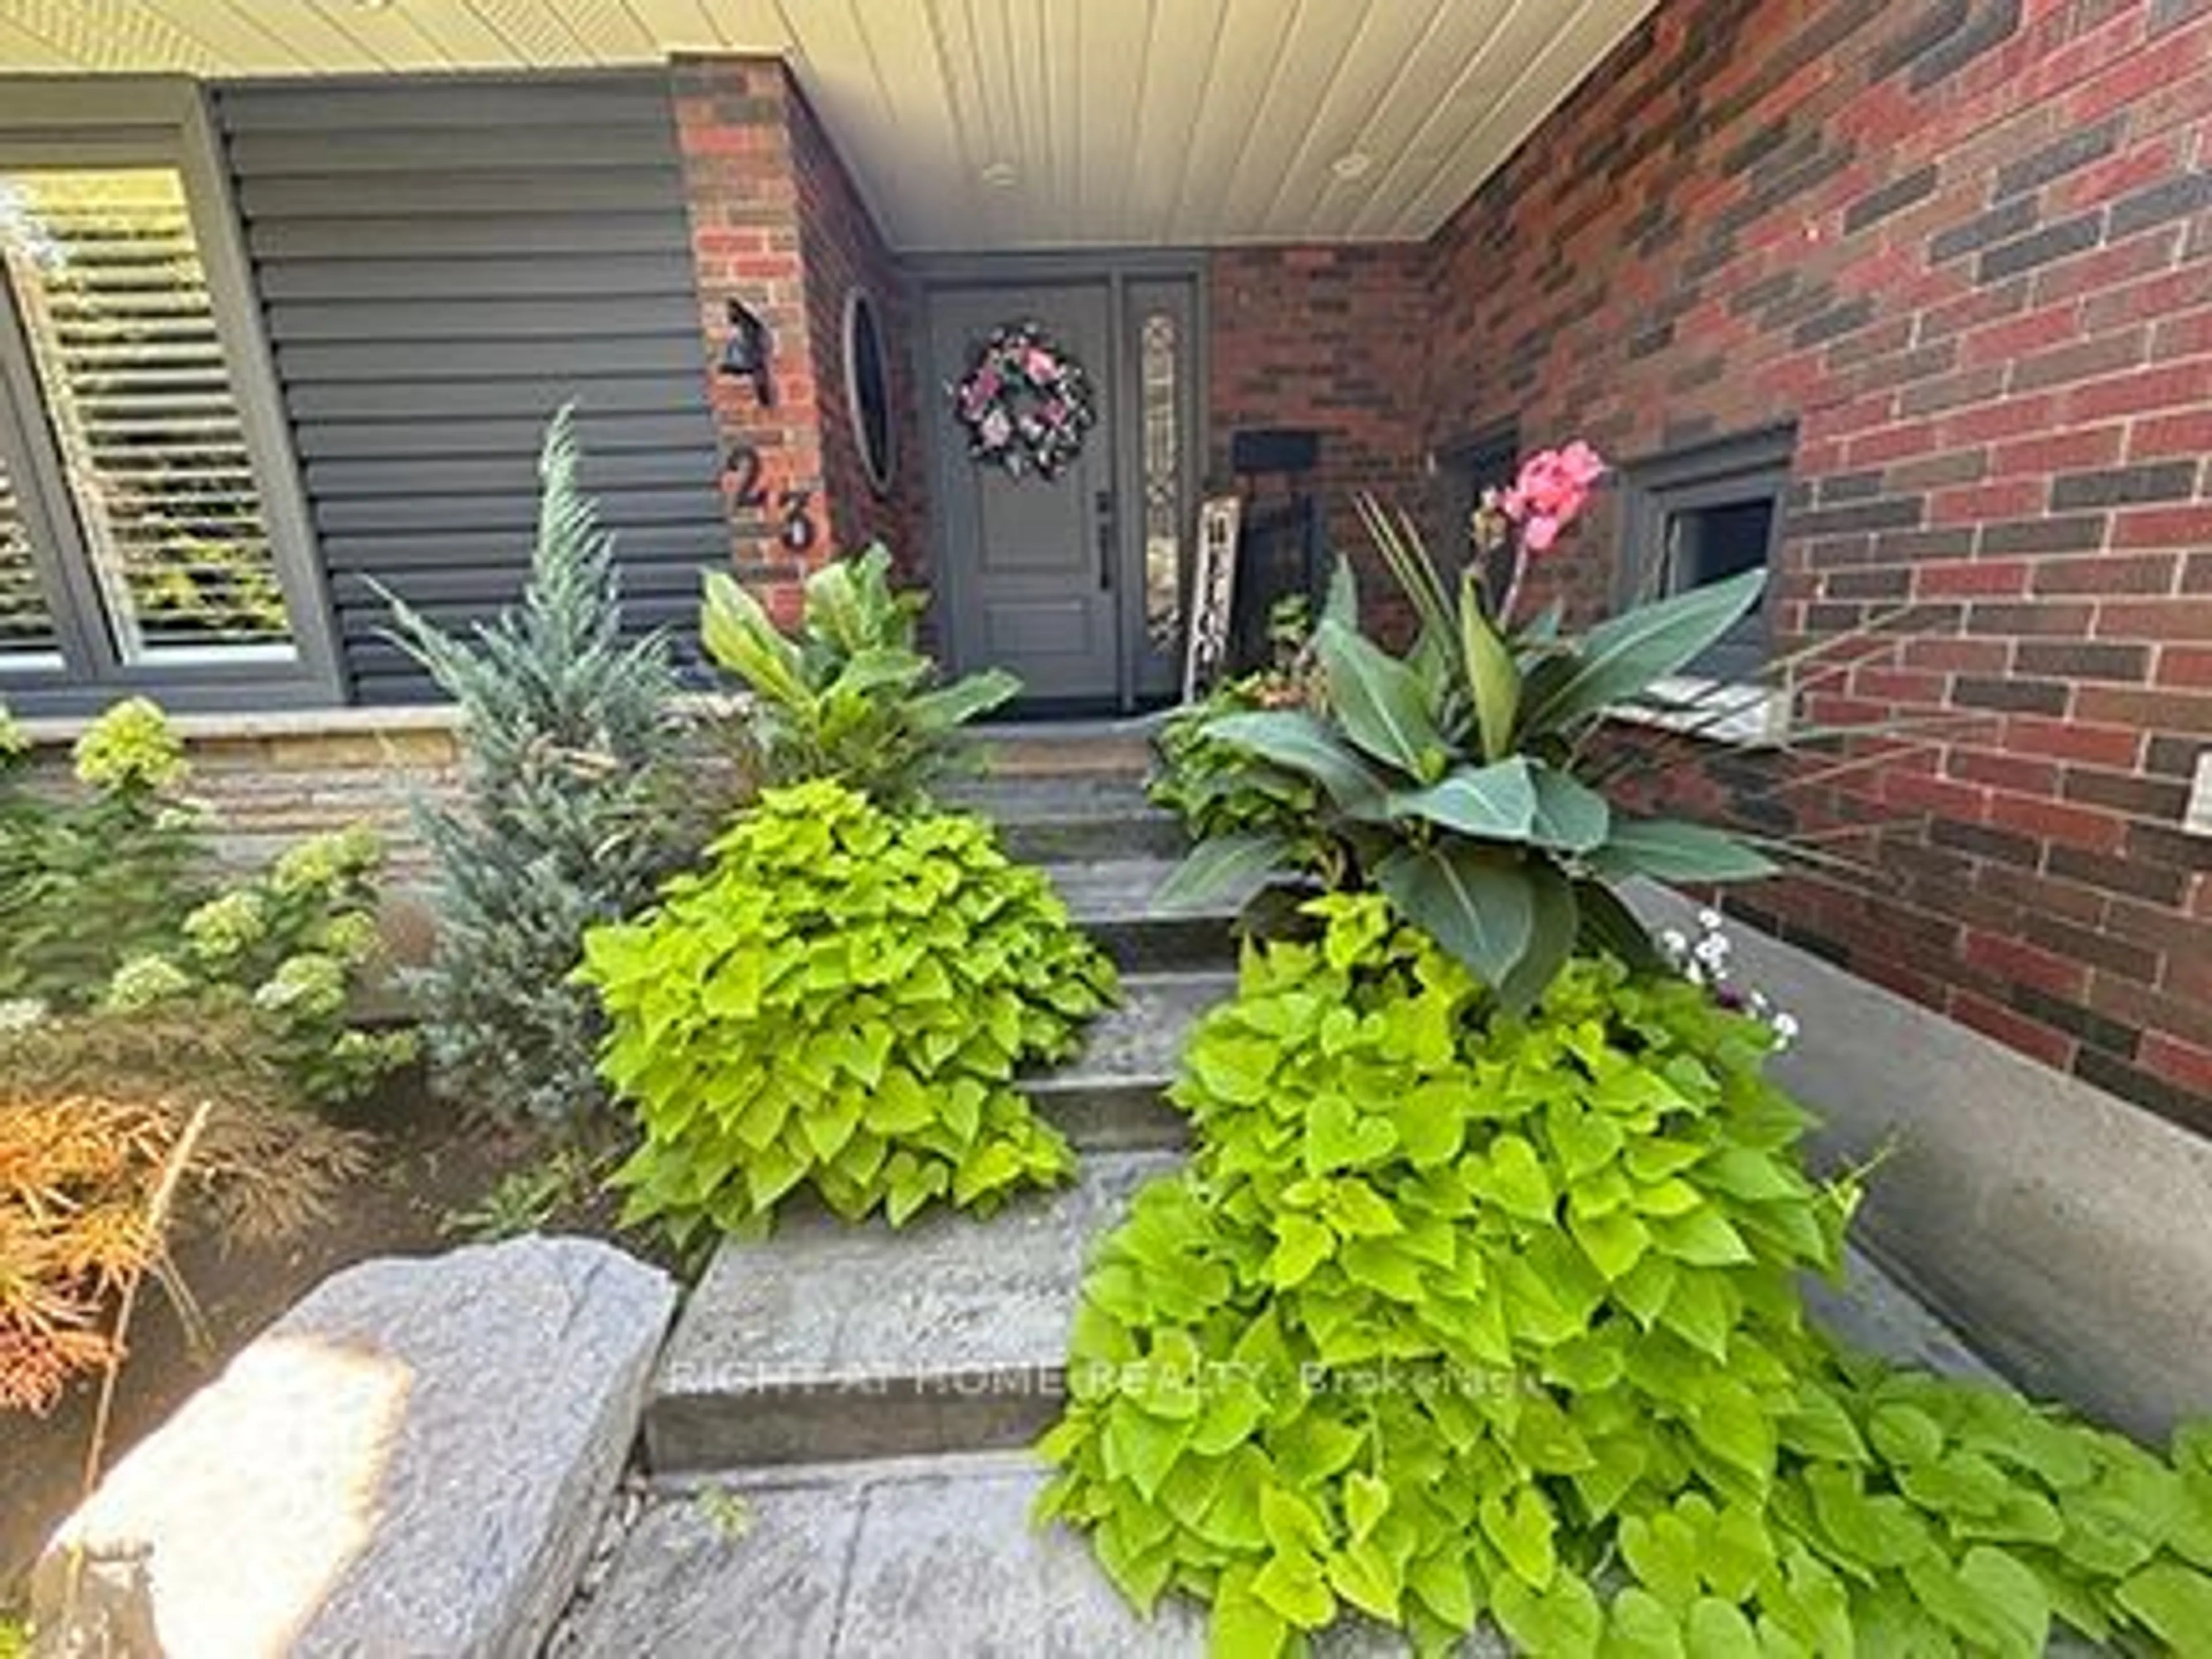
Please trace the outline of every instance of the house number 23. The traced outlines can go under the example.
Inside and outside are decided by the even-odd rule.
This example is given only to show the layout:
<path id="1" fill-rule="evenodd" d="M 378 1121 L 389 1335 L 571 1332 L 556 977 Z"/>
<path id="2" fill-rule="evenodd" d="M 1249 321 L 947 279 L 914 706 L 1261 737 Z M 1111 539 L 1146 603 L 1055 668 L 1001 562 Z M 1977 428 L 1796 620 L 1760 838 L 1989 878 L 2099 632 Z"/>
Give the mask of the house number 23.
<path id="1" fill-rule="evenodd" d="M 787 489 L 776 494 L 775 509 L 777 518 L 776 539 L 785 550 L 795 552 L 809 551 L 816 542 L 816 528 L 811 510 L 813 491 L 805 489 Z M 750 446 L 740 446 L 729 452 L 726 471 L 732 475 L 733 506 L 741 513 L 761 513 L 769 507 L 769 493 L 761 483 L 762 463 L 758 452 Z"/>

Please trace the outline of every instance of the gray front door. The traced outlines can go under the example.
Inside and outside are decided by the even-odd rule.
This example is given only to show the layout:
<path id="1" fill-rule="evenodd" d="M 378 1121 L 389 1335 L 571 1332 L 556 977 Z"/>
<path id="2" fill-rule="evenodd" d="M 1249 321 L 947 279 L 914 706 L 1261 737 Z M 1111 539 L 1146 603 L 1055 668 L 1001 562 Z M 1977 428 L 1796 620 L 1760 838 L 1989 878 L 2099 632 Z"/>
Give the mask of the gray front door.
<path id="1" fill-rule="evenodd" d="M 939 516 L 940 599 L 947 609 L 949 653 L 959 672 L 997 665 L 1019 675 L 1030 704 L 1106 704 L 1124 699 L 1121 629 L 1122 539 L 1117 515 L 1112 288 L 1106 282 L 938 289 L 929 302 L 929 384 L 936 405 L 925 415 L 939 432 L 933 511 Z M 1075 461 L 1054 479 L 1011 476 L 1001 467 L 970 459 L 941 389 L 963 376 L 978 346 L 1000 325 L 1034 320 L 1085 368 L 1097 398 L 1099 417 Z"/>

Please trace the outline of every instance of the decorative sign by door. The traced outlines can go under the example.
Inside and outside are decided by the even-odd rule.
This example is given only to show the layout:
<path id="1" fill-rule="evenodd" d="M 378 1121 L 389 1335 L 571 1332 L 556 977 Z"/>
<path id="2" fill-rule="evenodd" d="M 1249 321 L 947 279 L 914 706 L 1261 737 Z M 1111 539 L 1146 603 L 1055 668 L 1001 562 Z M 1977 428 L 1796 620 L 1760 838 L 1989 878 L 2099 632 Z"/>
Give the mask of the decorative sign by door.
<path id="1" fill-rule="evenodd" d="M 1195 702 L 1218 681 L 1226 668 L 1230 643 L 1241 505 L 1237 496 L 1209 497 L 1201 504 L 1197 554 L 1191 602 L 1183 690 L 1185 702 Z"/>

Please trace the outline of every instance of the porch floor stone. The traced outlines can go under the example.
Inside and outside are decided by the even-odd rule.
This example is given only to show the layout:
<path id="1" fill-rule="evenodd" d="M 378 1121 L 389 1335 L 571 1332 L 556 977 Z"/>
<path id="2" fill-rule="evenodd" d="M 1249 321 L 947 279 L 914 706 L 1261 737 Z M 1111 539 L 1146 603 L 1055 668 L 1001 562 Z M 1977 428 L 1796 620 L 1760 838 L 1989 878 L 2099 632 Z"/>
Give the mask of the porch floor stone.
<path id="1" fill-rule="evenodd" d="M 714 1497 L 672 1492 L 644 1515 L 565 1659 L 720 1659 L 738 1651 L 793 1659 L 887 1659 L 927 1655 L 975 1659 L 1194 1659 L 1206 1652 L 1204 1611 L 1184 1598 L 1166 1598 L 1149 1620 L 1132 1610 L 1097 1568 L 1086 1542 L 1063 1527 L 1036 1528 L 1029 1516 L 1045 1471 L 1021 1452 L 740 1474 L 716 1481 Z M 1403 1644 L 1380 1627 L 1348 1626 L 1331 1631 L 1316 1650 L 1336 1659 L 1399 1653 Z M 1487 1659 L 1510 1650 L 1486 1634 L 1462 1650 Z"/>

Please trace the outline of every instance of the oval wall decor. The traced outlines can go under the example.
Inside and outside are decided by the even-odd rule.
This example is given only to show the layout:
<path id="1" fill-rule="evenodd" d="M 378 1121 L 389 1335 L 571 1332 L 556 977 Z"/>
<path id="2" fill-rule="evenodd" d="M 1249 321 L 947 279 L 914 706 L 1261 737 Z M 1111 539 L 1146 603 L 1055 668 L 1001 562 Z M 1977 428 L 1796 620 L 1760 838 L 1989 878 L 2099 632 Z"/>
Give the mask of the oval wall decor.
<path id="1" fill-rule="evenodd" d="M 877 302 L 865 289 L 850 289 L 845 305 L 843 345 L 847 402 L 861 465 L 872 489 L 879 495 L 888 492 L 893 481 L 896 459 L 889 376 L 889 359 Z"/>

